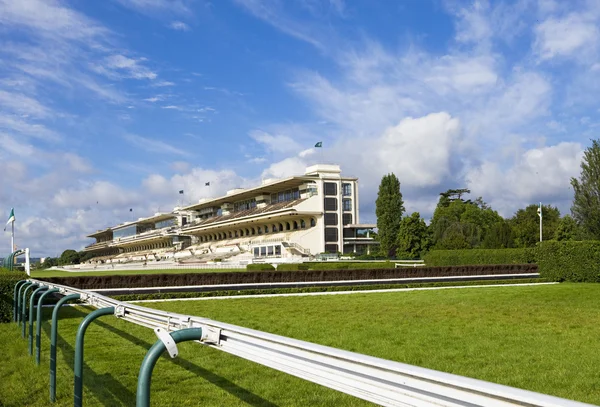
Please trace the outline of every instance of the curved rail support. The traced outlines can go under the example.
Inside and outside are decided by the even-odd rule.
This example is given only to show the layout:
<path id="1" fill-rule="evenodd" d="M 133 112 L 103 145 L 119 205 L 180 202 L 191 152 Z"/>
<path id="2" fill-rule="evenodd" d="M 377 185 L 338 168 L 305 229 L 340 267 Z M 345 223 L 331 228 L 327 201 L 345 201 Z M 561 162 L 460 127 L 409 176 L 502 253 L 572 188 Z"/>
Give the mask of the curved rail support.
<path id="1" fill-rule="evenodd" d="M 38 283 L 34 283 L 25 288 L 23 295 L 22 302 L 22 336 L 24 339 L 26 334 L 27 316 L 27 293 L 29 289 L 32 289 L 38 287 L 39 285 Z"/>
<path id="2" fill-rule="evenodd" d="M 19 288 L 18 292 L 17 301 L 17 324 L 21 324 L 22 314 L 21 307 L 22 301 L 22 297 L 25 289 L 30 286 L 33 282 L 27 281 Z"/>
<path id="3" fill-rule="evenodd" d="M 29 334 L 28 338 L 29 352 L 29 356 L 33 355 L 33 328 L 34 314 L 35 298 L 37 294 L 48 289 L 48 286 L 41 286 L 35 290 L 32 294 L 30 298 L 29 313 Z"/>
<path id="4" fill-rule="evenodd" d="M 177 349 L 174 344 L 170 343 L 169 336 L 175 344 L 181 342 L 193 340 L 200 340 L 202 336 L 202 328 L 189 328 L 183 329 L 169 333 L 165 332 L 161 333 L 160 328 L 157 328 L 156 332 L 160 339 L 149 349 L 142 363 L 138 377 L 138 382 L 136 396 L 136 407 L 150 407 L 150 389 L 152 372 L 155 365 L 164 350 L 168 348 L 171 357 L 177 357 Z"/>
<path id="5" fill-rule="evenodd" d="M 41 335 L 42 313 L 42 309 L 43 303 L 46 297 L 55 292 L 59 292 L 59 290 L 55 288 L 48 290 L 41 295 L 38 301 L 37 310 L 36 335 L 36 365 L 40 365 L 41 341 Z"/>
<path id="6" fill-rule="evenodd" d="M 62 305 L 67 302 L 73 300 L 80 300 L 80 294 L 72 294 L 62 297 L 57 303 L 53 310 L 52 318 L 51 333 L 50 362 L 50 401 L 55 403 L 56 399 L 56 348 L 58 324 L 58 313 Z"/>
<path id="7" fill-rule="evenodd" d="M 21 280 L 16 283 L 14 288 L 13 305 L 13 321 L 17 323 L 18 317 L 18 305 L 19 303 L 18 298 L 20 291 L 20 289 L 24 283 L 27 283 L 27 280 Z"/>
<path id="8" fill-rule="evenodd" d="M 92 321 L 102 316 L 114 314 L 116 308 L 112 307 L 106 307 L 104 308 L 98 309 L 88 314 L 80 324 L 76 336 L 74 370 L 74 407 L 82 407 L 83 374 L 84 338 L 85 332 Z"/>

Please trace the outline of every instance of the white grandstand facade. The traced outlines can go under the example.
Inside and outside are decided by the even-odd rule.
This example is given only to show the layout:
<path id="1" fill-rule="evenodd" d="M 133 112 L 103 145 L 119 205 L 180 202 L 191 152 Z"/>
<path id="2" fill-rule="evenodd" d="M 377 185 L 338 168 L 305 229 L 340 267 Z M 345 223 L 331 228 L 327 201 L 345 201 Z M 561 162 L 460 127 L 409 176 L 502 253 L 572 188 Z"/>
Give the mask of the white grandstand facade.
<path id="1" fill-rule="evenodd" d="M 87 236 L 97 241 L 83 249 L 95 255 L 91 262 L 145 261 L 174 259 L 205 262 L 213 260 L 249 262 L 260 261 L 300 261 L 324 253 L 370 253 L 376 243 L 370 235 L 376 225 L 359 223 L 358 178 L 341 176 L 340 166 L 319 164 L 307 168 L 305 174 L 277 180 L 264 180 L 261 185 L 252 188 L 230 190 L 225 196 L 201 200 L 195 204 L 175 208 L 171 213 L 160 213 L 95 232 Z"/>

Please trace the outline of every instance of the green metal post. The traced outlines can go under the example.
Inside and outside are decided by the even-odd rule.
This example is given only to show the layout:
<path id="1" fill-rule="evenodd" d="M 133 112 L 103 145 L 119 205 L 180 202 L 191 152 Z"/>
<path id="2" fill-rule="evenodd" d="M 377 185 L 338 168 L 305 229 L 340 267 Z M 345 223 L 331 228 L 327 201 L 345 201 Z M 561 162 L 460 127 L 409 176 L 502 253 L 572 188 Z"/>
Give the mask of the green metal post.
<path id="1" fill-rule="evenodd" d="M 33 283 L 24 290 L 24 292 L 22 302 L 22 337 L 25 338 L 26 331 L 27 317 L 27 291 L 30 289 L 38 287 L 38 283 Z"/>
<path id="2" fill-rule="evenodd" d="M 22 295 L 25 289 L 32 284 L 30 281 L 26 281 L 19 289 L 17 301 L 17 323 L 20 324 L 22 317 L 21 307 L 22 301 Z"/>
<path id="3" fill-rule="evenodd" d="M 101 316 L 114 314 L 114 307 L 107 307 L 105 308 L 97 309 L 86 316 L 80 324 L 76 336 L 74 370 L 74 407 L 82 407 L 83 376 L 84 335 L 91 322 Z"/>
<path id="4" fill-rule="evenodd" d="M 33 292 L 30 298 L 29 315 L 29 334 L 28 338 L 29 350 L 29 355 L 33 355 L 33 328 L 34 314 L 34 310 L 35 298 L 37 294 L 48 289 L 48 286 L 41 286 Z"/>
<path id="5" fill-rule="evenodd" d="M 164 343 L 159 339 L 148 351 L 142 363 L 138 377 L 138 380 L 136 396 L 136 407 L 150 407 L 150 388 L 153 369 L 160 356 L 166 348 Z M 172 332 L 170 334 L 175 343 L 177 343 L 192 340 L 199 340 L 202 335 L 202 328 L 188 328 Z"/>
<path id="6" fill-rule="evenodd" d="M 50 401 L 55 403 L 56 397 L 56 345 L 57 341 L 58 319 L 58 313 L 62 305 L 67 302 L 72 300 L 76 300 L 80 299 L 80 294 L 72 294 L 64 297 L 59 300 L 53 310 L 52 318 L 51 333 L 50 363 Z"/>
<path id="7" fill-rule="evenodd" d="M 27 280 L 20 280 L 15 284 L 13 302 L 13 318 L 14 322 L 18 322 L 18 299 L 19 291 L 21 287 L 24 283 L 27 283 Z"/>
<path id="8" fill-rule="evenodd" d="M 51 294 L 59 291 L 58 289 L 54 288 L 48 290 L 41 295 L 38 302 L 37 309 L 36 337 L 36 365 L 40 365 L 41 341 L 41 335 L 42 313 L 42 309 L 43 303 L 45 298 Z"/>

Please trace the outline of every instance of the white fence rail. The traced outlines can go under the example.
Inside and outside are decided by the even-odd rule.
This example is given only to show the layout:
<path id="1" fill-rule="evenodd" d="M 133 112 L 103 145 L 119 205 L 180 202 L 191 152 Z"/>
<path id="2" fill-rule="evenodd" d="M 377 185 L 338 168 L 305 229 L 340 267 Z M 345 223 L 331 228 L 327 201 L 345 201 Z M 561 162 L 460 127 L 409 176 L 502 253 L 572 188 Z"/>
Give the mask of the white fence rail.
<path id="1" fill-rule="evenodd" d="M 61 294 L 80 294 L 82 301 L 97 308 L 114 307 L 116 317 L 150 328 L 161 328 L 171 331 L 194 327 L 203 328 L 203 344 L 240 357 L 383 406 L 395 406 L 500 407 L 517 406 L 540 407 L 582 407 L 591 405 L 427 369 L 293 339 L 194 316 L 185 315 L 156 310 L 119 301 L 93 292 L 36 280 L 29 281 L 59 289 Z"/>

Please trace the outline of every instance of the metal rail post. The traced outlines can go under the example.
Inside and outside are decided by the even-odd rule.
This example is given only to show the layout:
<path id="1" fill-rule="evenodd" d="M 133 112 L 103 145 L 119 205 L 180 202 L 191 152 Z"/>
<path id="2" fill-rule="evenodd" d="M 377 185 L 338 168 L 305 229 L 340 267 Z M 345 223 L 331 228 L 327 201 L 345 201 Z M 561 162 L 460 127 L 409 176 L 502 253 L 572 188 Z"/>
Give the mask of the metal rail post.
<path id="1" fill-rule="evenodd" d="M 21 307 L 22 301 L 22 296 L 25 289 L 33 283 L 29 281 L 26 281 L 19 289 L 18 293 L 17 304 L 17 323 L 20 324 L 22 317 Z"/>
<path id="2" fill-rule="evenodd" d="M 13 300 L 13 321 L 17 323 L 18 317 L 18 299 L 19 291 L 21 287 L 24 283 L 27 283 L 27 280 L 20 280 L 15 284 Z"/>
<path id="3" fill-rule="evenodd" d="M 43 303 L 45 298 L 51 294 L 59 291 L 58 289 L 54 288 L 48 290 L 41 295 L 38 301 L 37 310 L 36 336 L 36 365 L 40 365 L 41 341 L 41 335 L 42 313 L 42 309 Z"/>
<path id="4" fill-rule="evenodd" d="M 58 320 L 58 313 L 60 309 L 63 304 L 71 300 L 76 300 L 80 299 L 80 294 L 72 294 L 64 297 L 60 299 L 53 310 L 52 318 L 51 333 L 50 362 L 50 401 L 55 403 L 56 397 L 56 344 L 57 340 Z"/>
<path id="5" fill-rule="evenodd" d="M 27 314 L 27 291 L 30 289 L 38 287 L 40 285 L 37 283 L 33 283 L 24 290 L 22 301 L 22 336 L 24 339 L 26 334 Z"/>
<path id="6" fill-rule="evenodd" d="M 29 334 L 28 339 L 29 351 L 29 355 L 33 355 L 33 330 L 34 312 L 35 296 L 39 293 L 48 289 L 48 286 L 41 286 L 33 292 L 30 298 L 29 315 Z"/>
<path id="7" fill-rule="evenodd" d="M 162 339 L 159 339 L 148 351 L 141 365 L 138 380 L 136 396 L 136 407 L 150 407 L 150 392 L 151 378 L 154 366 L 163 352 L 166 348 L 166 346 Z M 193 340 L 199 340 L 202 336 L 202 328 L 188 328 L 168 333 L 173 340 L 176 343 Z"/>
<path id="8" fill-rule="evenodd" d="M 101 316 L 114 314 L 115 308 L 113 307 L 106 307 L 104 308 L 98 309 L 88 314 L 80 324 L 76 336 L 74 370 L 74 407 L 82 407 L 83 374 L 84 336 L 87 329 L 91 322 Z"/>

